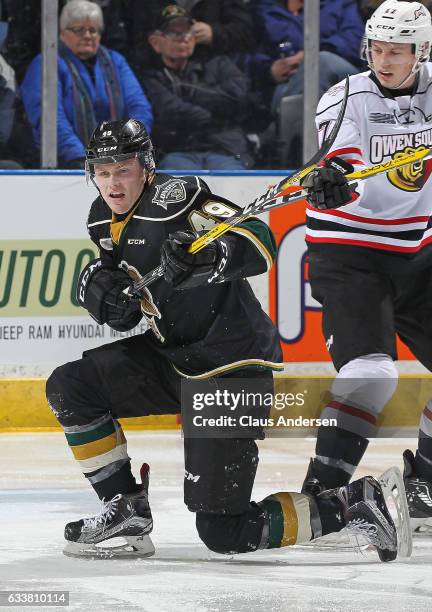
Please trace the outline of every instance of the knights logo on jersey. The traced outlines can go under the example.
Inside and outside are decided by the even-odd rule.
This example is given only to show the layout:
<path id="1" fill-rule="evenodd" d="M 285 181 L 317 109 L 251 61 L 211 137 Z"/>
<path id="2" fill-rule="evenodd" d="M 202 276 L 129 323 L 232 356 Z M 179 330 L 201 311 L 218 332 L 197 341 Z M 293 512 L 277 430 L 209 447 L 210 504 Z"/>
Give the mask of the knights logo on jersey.
<path id="1" fill-rule="evenodd" d="M 156 192 L 151 202 L 167 210 L 168 204 L 172 204 L 179 203 L 186 200 L 187 196 L 185 185 L 187 185 L 187 182 L 183 180 L 174 178 L 176 179 L 170 179 L 164 183 L 155 186 Z"/>
<path id="2" fill-rule="evenodd" d="M 432 160 L 420 160 L 415 163 L 397 168 L 388 172 L 387 177 L 391 184 L 404 191 L 413 192 L 417 192 L 421 190 L 428 179 L 432 171 Z M 395 160 L 404 155 L 412 153 L 421 149 L 425 149 L 425 147 L 420 147 L 416 149 L 407 146 L 403 151 L 396 152 L 391 158 Z"/>
<path id="3" fill-rule="evenodd" d="M 161 343 L 165 342 L 165 339 L 158 328 L 155 319 L 161 319 L 162 316 L 154 301 L 152 294 L 147 287 L 142 289 L 141 310 L 145 318 L 149 328 L 150 328 Z M 122 260 L 119 267 L 128 273 L 128 274 L 135 283 L 143 277 L 134 266 L 129 265 L 126 261 Z"/>

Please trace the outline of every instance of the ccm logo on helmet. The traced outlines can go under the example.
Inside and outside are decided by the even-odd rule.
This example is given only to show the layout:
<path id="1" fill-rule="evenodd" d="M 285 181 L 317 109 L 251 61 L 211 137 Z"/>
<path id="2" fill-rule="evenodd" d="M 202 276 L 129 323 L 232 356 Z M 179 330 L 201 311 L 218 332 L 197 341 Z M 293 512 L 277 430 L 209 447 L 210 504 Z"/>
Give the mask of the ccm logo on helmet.
<path id="1" fill-rule="evenodd" d="M 99 148 L 98 147 L 97 152 L 105 152 L 115 150 L 118 148 L 116 146 L 112 146 L 110 147 L 105 147 Z"/>

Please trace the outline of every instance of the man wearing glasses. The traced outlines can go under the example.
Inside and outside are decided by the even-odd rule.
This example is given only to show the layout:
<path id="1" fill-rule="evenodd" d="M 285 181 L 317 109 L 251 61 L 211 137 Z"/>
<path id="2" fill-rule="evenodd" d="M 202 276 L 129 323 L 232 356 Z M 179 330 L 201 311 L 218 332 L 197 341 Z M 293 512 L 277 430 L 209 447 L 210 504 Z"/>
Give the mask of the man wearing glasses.
<path id="1" fill-rule="evenodd" d="M 152 127 L 153 119 L 151 107 L 139 83 L 122 55 L 100 44 L 103 27 L 103 17 L 101 9 L 97 4 L 84 0 L 72 0 L 64 6 L 60 16 L 60 32 L 58 70 L 58 151 L 60 166 L 66 168 L 84 168 L 85 145 L 96 126 L 103 120 L 117 120 L 132 116 L 142 121 L 149 131 Z M 41 72 L 42 58 L 39 54 L 28 67 L 21 89 L 23 100 L 28 117 L 32 125 L 35 141 L 39 146 L 40 140 L 41 106 Z"/>
<path id="2" fill-rule="evenodd" d="M 242 122 L 245 112 L 248 90 L 246 77 L 228 56 L 220 55 L 206 61 L 197 61 L 194 56 L 196 41 L 193 19 L 187 11 L 176 5 L 168 5 L 161 10 L 153 32 L 149 35 L 149 42 L 158 57 L 155 67 L 145 72 L 143 81 L 154 108 L 155 116 L 154 140 L 156 147 L 164 154 L 158 166 L 162 169 L 194 170 L 199 169 L 224 170 L 242 170 L 252 166 L 253 160 Z"/>

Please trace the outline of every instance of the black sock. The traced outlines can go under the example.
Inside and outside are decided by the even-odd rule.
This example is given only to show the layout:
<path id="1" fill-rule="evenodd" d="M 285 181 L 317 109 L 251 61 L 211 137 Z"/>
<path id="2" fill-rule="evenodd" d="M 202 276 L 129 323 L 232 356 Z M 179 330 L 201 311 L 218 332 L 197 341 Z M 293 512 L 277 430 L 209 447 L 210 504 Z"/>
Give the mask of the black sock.
<path id="1" fill-rule="evenodd" d="M 101 500 L 109 501 L 116 495 L 120 493 L 125 494 L 133 493 L 139 490 L 140 487 L 138 486 L 134 477 L 132 474 L 130 461 L 127 461 L 120 469 L 107 478 L 99 482 L 91 483 L 98 496 Z M 84 475 L 89 478 L 96 475 L 101 470 L 99 470 Z"/>
<path id="2" fill-rule="evenodd" d="M 352 475 L 352 471 L 348 471 L 344 468 L 344 464 L 351 466 L 357 467 L 369 443 L 368 439 L 338 427 L 319 427 L 316 448 L 316 455 L 325 459 L 328 463 L 319 462 L 315 459 L 314 464 L 317 463 L 316 468 L 318 472 L 316 476 L 326 488 L 331 488 L 348 484 Z"/>

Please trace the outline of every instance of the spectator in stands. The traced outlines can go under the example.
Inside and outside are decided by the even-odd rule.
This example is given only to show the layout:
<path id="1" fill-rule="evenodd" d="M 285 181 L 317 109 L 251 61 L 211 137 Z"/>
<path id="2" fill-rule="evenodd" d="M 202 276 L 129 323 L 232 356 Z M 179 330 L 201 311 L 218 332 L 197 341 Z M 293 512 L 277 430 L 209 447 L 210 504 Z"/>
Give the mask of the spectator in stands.
<path id="1" fill-rule="evenodd" d="M 34 167 L 37 161 L 36 151 L 28 124 L 24 124 L 24 115 L 21 101 L 18 94 L 14 71 L 4 58 L 3 51 L 8 32 L 8 24 L 4 19 L 3 7 L 0 1 L 0 169 L 16 170 L 25 167 Z"/>
<path id="2" fill-rule="evenodd" d="M 267 63 L 271 80 L 275 85 L 272 103 L 273 109 L 277 110 L 283 97 L 303 93 L 304 72 L 303 67 L 304 52 L 303 47 L 303 10 L 304 0 L 253 0 L 253 6 L 258 26 L 261 30 L 270 58 Z M 319 58 L 320 96 L 333 84 L 341 80 L 345 75 L 357 73 L 361 67 L 360 50 L 364 26 L 355 0 L 320 0 L 320 54 Z"/>
<path id="3" fill-rule="evenodd" d="M 9 24 L 9 34 L 5 54 L 7 61 L 14 68 L 18 84 L 22 81 L 30 61 L 41 51 L 41 3 L 33 0 L 1 0 L 3 7 L 3 13 Z M 130 23 L 134 17 L 131 9 L 131 5 L 143 6 L 142 0 L 94 0 L 102 8 L 104 21 L 103 44 L 129 57 L 128 53 L 131 47 L 129 36 Z M 58 7 L 60 13 L 68 0 L 59 0 Z"/>
<path id="4" fill-rule="evenodd" d="M 87 0 L 70 0 L 63 8 L 60 18 L 60 32 L 58 70 L 58 148 L 60 166 L 67 168 L 83 168 L 85 154 L 85 145 L 95 127 L 103 120 L 115 120 L 132 116 L 144 123 L 147 130 L 151 130 L 153 119 L 151 107 L 140 85 L 123 56 L 99 44 L 103 27 L 103 16 L 100 6 Z M 26 73 L 21 89 L 26 112 L 32 125 L 36 144 L 40 143 L 42 56 L 38 55 L 31 63 Z"/>
<path id="5" fill-rule="evenodd" d="M 189 11 L 194 20 L 192 28 L 194 33 L 197 47 L 197 57 L 208 57 L 216 55 L 250 51 L 254 49 L 255 41 L 253 18 L 250 8 L 245 0 L 177 0 L 177 4 Z"/>
<path id="6" fill-rule="evenodd" d="M 237 54 L 241 54 L 253 50 L 256 44 L 253 17 L 247 0 L 146 0 L 144 8 L 142 0 L 131 0 L 130 10 L 133 14 L 130 31 L 133 58 L 131 61 L 137 75 L 141 75 L 141 67 L 150 68 L 155 59 L 155 55 L 151 47 L 148 43 L 147 37 L 155 28 L 160 11 L 166 6 L 176 4 L 180 6 L 189 12 L 194 21 L 192 28 L 194 32 L 196 48 L 194 54 L 194 59 L 207 59 L 220 54 L 228 54 L 235 58 Z"/>
<path id="7" fill-rule="evenodd" d="M 251 166 L 252 162 L 248 141 L 241 124 L 247 97 L 247 79 L 227 56 L 219 55 L 207 61 L 196 61 L 194 57 L 195 44 L 194 23 L 189 13 L 177 5 L 170 5 L 161 10 L 156 28 L 149 37 L 149 42 L 159 57 L 159 65 L 145 74 L 145 85 L 155 110 L 155 121 L 154 144 L 163 150 L 164 156 L 158 167 L 162 169 L 243 169 Z"/>
<path id="8" fill-rule="evenodd" d="M 384 0 L 357 0 L 360 12 L 365 22 L 369 18 L 376 9 Z"/>
<path id="9" fill-rule="evenodd" d="M 8 144 L 11 136 L 15 113 L 15 104 L 16 92 L 15 77 L 13 69 L 9 66 L 0 53 L 0 169 L 20 169 L 22 166 L 12 159 L 9 159 L 10 155 Z"/>

